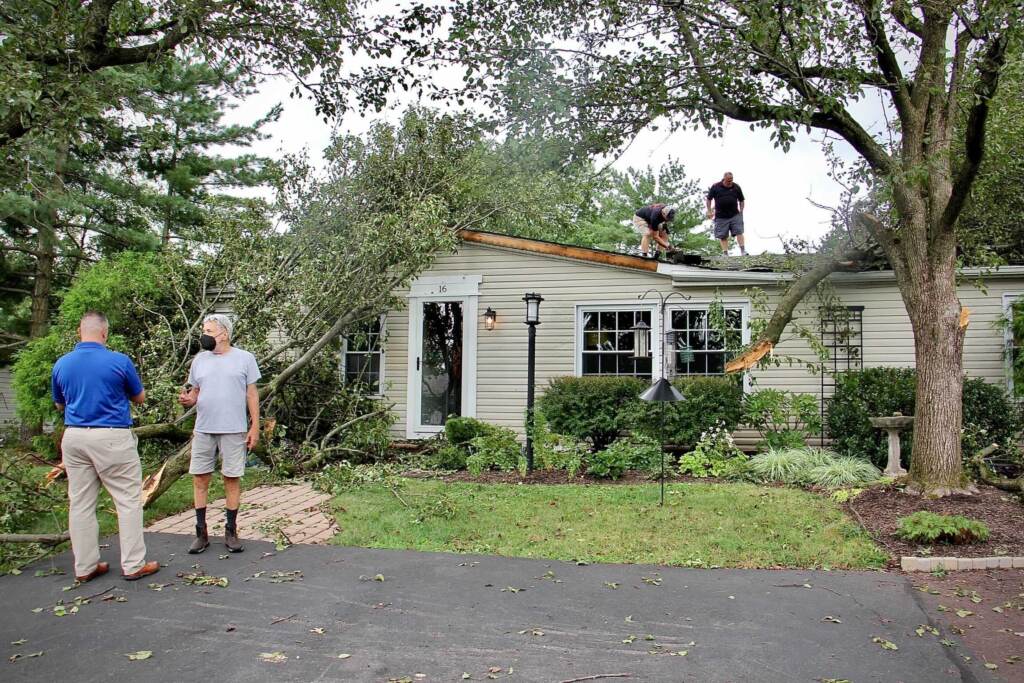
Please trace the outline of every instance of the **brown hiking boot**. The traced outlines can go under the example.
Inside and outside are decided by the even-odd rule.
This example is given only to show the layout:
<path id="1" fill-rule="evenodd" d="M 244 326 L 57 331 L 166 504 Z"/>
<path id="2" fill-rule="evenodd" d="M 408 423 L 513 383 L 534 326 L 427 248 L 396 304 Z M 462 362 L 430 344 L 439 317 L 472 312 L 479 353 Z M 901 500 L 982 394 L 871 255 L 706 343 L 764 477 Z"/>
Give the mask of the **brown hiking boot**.
<path id="1" fill-rule="evenodd" d="M 122 574 L 123 579 L 129 581 L 134 581 L 153 574 L 159 571 L 160 565 L 158 561 L 150 561 L 145 563 L 139 570 L 130 574 Z"/>
<path id="2" fill-rule="evenodd" d="M 225 527 L 225 545 L 230 553 L 238 553 L 243 551 L 244 547 L 237 535 L 236 529 L 229 527 Z"/>
<path id="3" fill-rule="evenodd" d="M 193 541 L 188 550 L 188 554 L 199 554 L 206 550 L 209 546 L 207 527 L 196 525 L 196 537 Z"/>

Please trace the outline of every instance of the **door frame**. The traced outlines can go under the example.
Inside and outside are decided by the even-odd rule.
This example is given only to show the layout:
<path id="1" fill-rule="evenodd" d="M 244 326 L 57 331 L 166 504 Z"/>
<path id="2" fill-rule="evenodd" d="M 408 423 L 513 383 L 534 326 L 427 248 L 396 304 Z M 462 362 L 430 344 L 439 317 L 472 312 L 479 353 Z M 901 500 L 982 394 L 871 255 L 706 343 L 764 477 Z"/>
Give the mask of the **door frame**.
<path id="1" fill-rule="evenodd" d="M 422 277 L 412 283 L 408 299 L 409 321 L 407 386 L 406 437 L 412 439 L 431 437 L 444 430 L 444 425 L 421 425 L 421 403 L 422 369 L 416 361 L 421 358 L 423 341 L 422 316 L 423 304 L 431 302 L 461 302 L 463 311 L 462 368 L 462 416 L 476 417 L 477 359 L 477 341 L 479 322 L 479 286 L 482 279 L 481 275 L 460 275 L 458 276 Z"/>

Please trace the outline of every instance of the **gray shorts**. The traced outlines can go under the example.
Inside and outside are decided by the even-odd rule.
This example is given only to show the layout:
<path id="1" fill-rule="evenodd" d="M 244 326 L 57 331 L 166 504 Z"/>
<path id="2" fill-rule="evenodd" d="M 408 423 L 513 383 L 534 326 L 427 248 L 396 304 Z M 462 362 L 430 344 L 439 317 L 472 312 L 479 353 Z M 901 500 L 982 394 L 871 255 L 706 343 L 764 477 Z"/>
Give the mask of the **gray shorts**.
<path id="1" fill-rule="evenodd" d="M 744 234 L 744 227 L 742 213 L 739 213 L 735 216 L 723 219 L 717 218 L 714 219 L 714 237 L 719 240 L 726 239 L 729 235 L 736 236 Z"/>
<path id="2" fill-rule="evenodd" d="M 219 450 L 222 463 L 221 471 L 223 476 L 233 478 L 242 477 L 245 471 L 246 451 L 246 432 L 234 433 L 213 434 L 201 432 L 194 432 L 193 437 L 189 473 L 193 475 L 208 474 L 216 469 L 217 454 Z"/>

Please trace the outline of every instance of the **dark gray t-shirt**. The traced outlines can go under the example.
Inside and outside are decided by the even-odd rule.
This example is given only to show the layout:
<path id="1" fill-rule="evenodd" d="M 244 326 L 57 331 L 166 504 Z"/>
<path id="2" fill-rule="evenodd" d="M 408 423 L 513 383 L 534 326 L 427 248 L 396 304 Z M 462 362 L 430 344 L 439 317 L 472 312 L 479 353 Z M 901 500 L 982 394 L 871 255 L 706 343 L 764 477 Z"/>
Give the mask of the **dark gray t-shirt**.
<path id="1" fill-rule="evenodd" d="M 219 354 L 209 351 L 203 351 L 196 355 L 191 365 L 188 382 L 200 389 L 197 405 L 197 416 L 195 424 L 195 431 L 212 434 L 239 433 L 248 431 L 246 403 L 247 385 L 256 383 L 261 377 L 255 358 L 250 352 L 233 347 L 227 353 Z"/>

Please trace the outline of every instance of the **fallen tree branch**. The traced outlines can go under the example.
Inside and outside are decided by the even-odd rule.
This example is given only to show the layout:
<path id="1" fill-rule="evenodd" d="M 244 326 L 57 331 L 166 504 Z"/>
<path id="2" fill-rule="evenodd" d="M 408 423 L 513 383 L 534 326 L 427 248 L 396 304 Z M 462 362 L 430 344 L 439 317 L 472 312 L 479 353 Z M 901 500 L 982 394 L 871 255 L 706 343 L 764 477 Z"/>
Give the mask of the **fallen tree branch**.
<path id="1" fill-rule="evenodd" d="M 564 680 L 559 683 L 578 683 L 584 681 L 598 680 L 604 678 L 630 678 L 634 674 L 628 673 L 617 673 L 613 674 L 600 674 Z"/>
<path id="2" fill-rule="evenodd" d="M 785 328 L 792 319 L 796 308 L 809 292 L 834 272 L 847 269 L 865 257 L 866 252 L 858 249 L 835 254 L 828 258 L 823 258 L 812 268 L 795 279 L 779 301 L 772 316 L 760 338 L 743 354 L 726 364 L 726 372 L 731 373 L 748 370 L 758 363 L 764 356 L 771 352 L 780 339 Z"/>
<path id="3" fill-rule="evenodd" d="M 1000 447 L 996 444 L 992 444 L 979 452 L 972 458 L 972 462 L 978 467 L 979 475 L 979 479 L 986 484 L 1006 491 L 1018 493 L 1024 493 L 1024 476 L 1013 479 L 1007 477 L 999 476 L 983 459 L 995 451 Z"/>
<path id="4" fill-rule="evenodd" d="M 54 545 L 70 540 L 70 534 L 66 532 L 59 534 L 0 534 L 0 543 L 38 543 Z"/>

